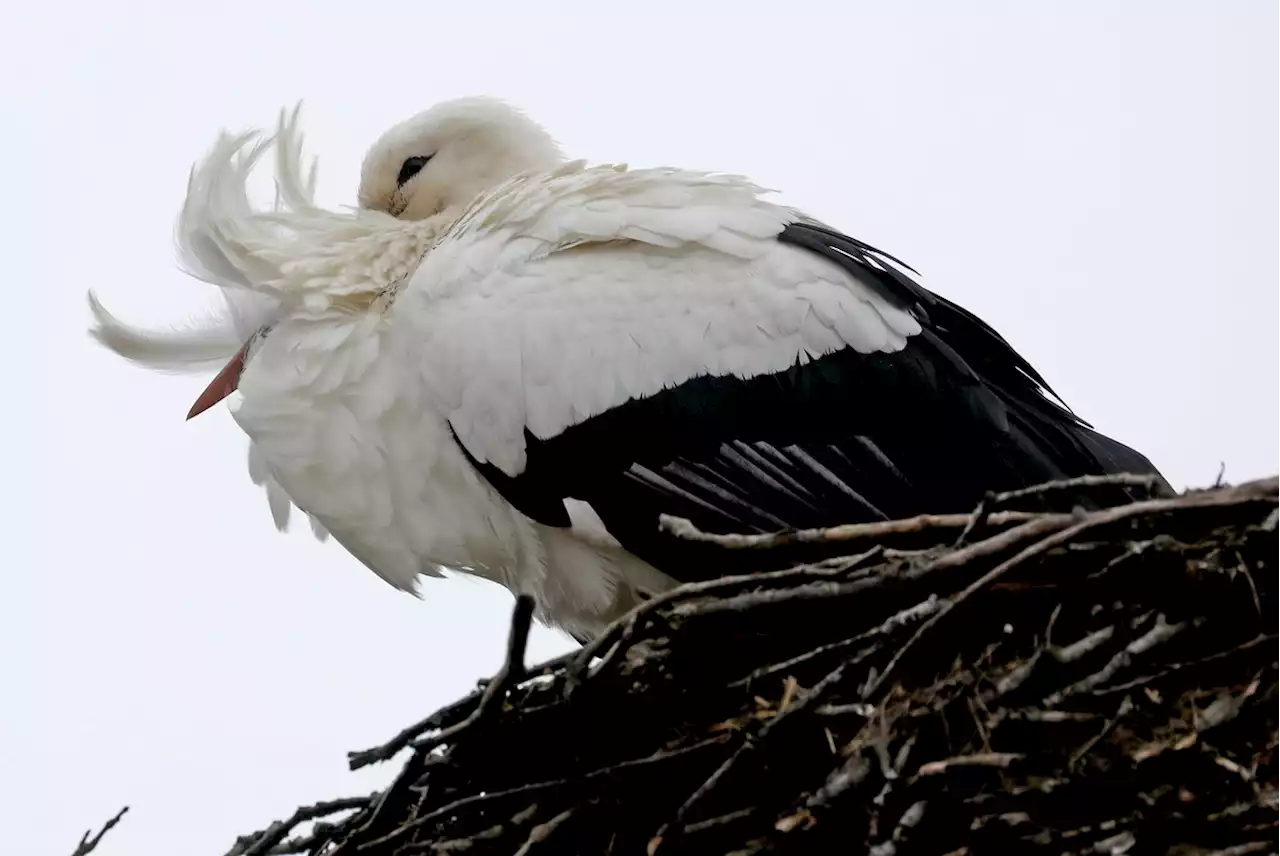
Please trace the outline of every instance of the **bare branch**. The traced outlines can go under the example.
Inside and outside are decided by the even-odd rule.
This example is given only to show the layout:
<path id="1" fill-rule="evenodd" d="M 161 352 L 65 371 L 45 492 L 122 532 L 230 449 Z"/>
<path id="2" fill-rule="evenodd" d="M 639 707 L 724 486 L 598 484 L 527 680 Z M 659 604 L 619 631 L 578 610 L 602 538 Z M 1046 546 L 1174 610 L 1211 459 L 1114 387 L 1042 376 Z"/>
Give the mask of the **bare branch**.
<path id="1" fill-rule="evenodd" d="M 948 514 L 944 515 L 921 515 L 907 519 L 861 524 L 852 524 L 823 528 L 748 535 L 707 533 L 700 530 L 687 519 L 666 515 L 660 515 L 660 527 L 663 531 L 683 539 L 713 544 L 729 549 L 773 549 L 794 544 L 840 542 L 889 538 L 895 535 L 916 534 L 939 529 L 964 529 L 970 522 L 972 514 Z M 1044 519 L 1044 513 L 1013 511 L 990 515 L 986 522 L 992 526 L 1004 526 Z M 1060 518 L 1065 523 L 1070 521 L 1070 514 L 1060 514 Z"/>
<path id="2" fill-rule="evenodd" d="M 320 802 L 310 806 L 300 807 L 287 820 L 274 822 L 264 830 L 240 838 L 225 856 L 267 856 L 278 845 L 282 843 L 297 826 L 307 821 L 330 816 L 337 813 L 367 807 L 373 797 L 352 797 Z"/>
<path id="3" fill-rule="evenodd" d="M 86 831 L 72 856 L 86 856 L 94 851 L 105 834 L 116 826 L 129 809 L 126 805 L 114 816 L 107 821 L 96 835 L 91 835 L 92 830 Z"/>

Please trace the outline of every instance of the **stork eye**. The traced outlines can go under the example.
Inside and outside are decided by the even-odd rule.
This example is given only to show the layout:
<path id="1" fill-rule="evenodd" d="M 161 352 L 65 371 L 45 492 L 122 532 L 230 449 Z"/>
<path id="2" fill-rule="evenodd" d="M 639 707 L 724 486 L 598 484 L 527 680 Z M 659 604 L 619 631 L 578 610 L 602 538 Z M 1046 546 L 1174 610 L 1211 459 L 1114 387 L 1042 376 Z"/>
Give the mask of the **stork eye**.
<path id="1" fill-rule="evenodd" d="M 397 179 L 397 185 L 402 186 L 420 172 L 430 160 L 432 156 L 412 156 L 405 160 L 400 169 Z"/>

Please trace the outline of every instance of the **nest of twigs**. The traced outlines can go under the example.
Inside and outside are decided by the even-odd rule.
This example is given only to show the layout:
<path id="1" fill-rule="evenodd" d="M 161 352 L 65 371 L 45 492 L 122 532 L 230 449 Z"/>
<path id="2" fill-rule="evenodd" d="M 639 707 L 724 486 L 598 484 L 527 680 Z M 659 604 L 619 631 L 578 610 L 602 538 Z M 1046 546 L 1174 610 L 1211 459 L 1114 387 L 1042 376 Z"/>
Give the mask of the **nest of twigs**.
<path id="1" fill-rule="evenodd" d="M 1059 484 L 989 498 L 973 513 L 776 536 L 722 539 L 726 549 L 763 549 L 804 540 L 843 541 L 848 557 L 784 571 L 690 585 L 649 602 L 582 650 L 539 668 L 523 668 L 530 605 L 518 599 L 507 666 L 482 689 L 407 730 L 383 747 L 351 754 L 353 768 L 407 754 L 397 780 L 383 793 L 313 806 L 236 843 L 237 856 L 271 854 L 751 854 L 771 852 L 874 854 L 1102 853 L 1239 854 L 1277 851 L 1277 479 L 1230 487 L 1149 498 L 1099 510 L 1019 511 L 1031 500 L 1052 506 Z M 295 826 L 328 817 L 301 833 Z"/>

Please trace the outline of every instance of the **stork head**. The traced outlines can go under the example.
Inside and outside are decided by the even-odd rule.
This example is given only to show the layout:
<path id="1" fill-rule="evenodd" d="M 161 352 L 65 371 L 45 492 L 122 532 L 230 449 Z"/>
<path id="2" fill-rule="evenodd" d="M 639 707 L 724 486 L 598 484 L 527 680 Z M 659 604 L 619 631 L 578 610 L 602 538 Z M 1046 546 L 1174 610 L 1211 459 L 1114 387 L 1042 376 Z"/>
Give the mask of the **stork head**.
<path id="1" fill-rule="evenodd" d="M 543 128 L 515 108 L 492 98 L 471 97 L 441 103 L 389 130 L 376 141 L 364 159 L 358 193 L 359 207 L 383 212 L 404 220 L 423 220 L 443 213 L 458 212 L 482 193 L 523 172 L 554 168 L 565 159 L 557 144 Z M 237 389 L 242 371 L 271 329 L 267 323 L 242 346 L 191 408 L 188 419 L 204 411 Z"/>
<path id="2" fill-rule="evenodd" d="M 524 171 L 555 168 L 563 159 L 563 154 L 548 132 L 521 112 L 495 98 L 471 97 L 441 103 L 393 127 L 377 140 L 364 160 L 358 197 L 360 207 L 386 212 L 398 218 L 418 220 L 467 205 L 481 193 Z"/>

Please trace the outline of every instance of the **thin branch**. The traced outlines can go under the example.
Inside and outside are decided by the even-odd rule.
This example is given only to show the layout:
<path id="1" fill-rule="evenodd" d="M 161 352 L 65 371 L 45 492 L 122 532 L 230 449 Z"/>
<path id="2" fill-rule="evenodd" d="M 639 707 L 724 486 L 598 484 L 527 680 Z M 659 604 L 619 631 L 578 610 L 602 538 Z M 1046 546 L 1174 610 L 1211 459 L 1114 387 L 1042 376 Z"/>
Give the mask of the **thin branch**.
<path id="1" fill-rule="evenodd" d="M 534 827 L 526 840 L 514 856 L 529 856 L 537 846 L 547 841 L 563 823 L 573 816 L 575 809 L 571 807 L 561 812 L 549 820 Z"/>
<path id="2" fill-rule="evenodd" d="M 952 549 L 959 549 L 969 538 L 973 532 L 987 524 L 991 515 L 995 511 L 996 495 L 989 491 L 970 515 L 968 520 L 960 533 L 952 544 Z"/>
<path id="3" fill-rule="evenodd" d="M 972 518 L 972 514 L 928 514 L 897 520 L 800 530 L 791 530 L 759 534 L 721 534 L 704 532 L 687 519 L 664 514 L 660 516 L 660 527 L 663 532 L 683 539 L 720 546 L 729 549 L 772 549 L 797 544 L 828 543 L 888 538 L 896 535 L 917 534 L 939 529 L 966 529 Z M 1049 514 L 1037 512 L 1012 511 L 989 515 L 987 522 L 994 526 L 1002 526 L 1055 517 L 1069 522 L 1070 514 Z"/>
<path id="4" fill-rule="evenodd" d="M 1019 499 L 1044 496 L 1059 492 L 1101 487 L 1123 486 L 1144 488 L 1149 496 L 1176 496 L 1164 480 L 1156 475 L 1118 474 L 1089 475 L 1053 481 L 1020 489 L 996 493 L 989 491 L 969 517 L 969 521 L 953 544 L 953 548 L 960 548 L 975 530 L 989 522 L 992 515 L 999 509 Z"/>
<path id="5" fill-rule="evenodd" d="M 307 821 L 327 817 L 340 812 L 366 808 L 374 797 L 371 796 L 346 798 L 320 802 L 313 805 L 298 808 L 287 820 L 274 822 L 264 830 L 240 838 L 225 856 L 266 856 L 278 845 L 285 841 L 289 834 L 299 825 Z"/>
<path id="6" fill-rule="evenodd" d="M 129 809 L 126 805 L 114 816 L 107 821 L 96 835 L 91 835 L 92 830 L 86 831 L 72 856 L 86 856 L 94 851 L 105 834 L 116 826 Z"/>
<path id="7" fill-rule="evenodd" d="M 920 766 L 917 771 L 917 775 L 922 777 L 936 775 L 956 766 L 980 766 L 1006 768 L 1016 761 L 1020 760 L 1025 756 L 1019 753 L 997 752 L 989 752 L 955 757 L 927 763 Z"/>
<path id="8" fill-rule="evenodd" d="M 1052 481 L 1041 484 L 995 494 L 992 500 L 996 506 L 1003 506 L 1015 500 L 1035 496 L 1042 496 L 1058 492 L 1073 491 L 1097 487 L 1114 486 L 1139 487 L 1144 488 L 1148 494 L 1159 497 L 1173 497 L 1177 495 L 1170 490 L 1164 479 L 1154 474 L 1140 474 L 1118 473 L 1114 474 L 1087 475 Z"/>

